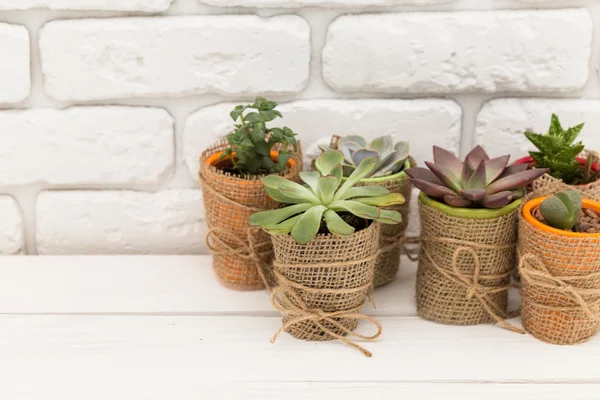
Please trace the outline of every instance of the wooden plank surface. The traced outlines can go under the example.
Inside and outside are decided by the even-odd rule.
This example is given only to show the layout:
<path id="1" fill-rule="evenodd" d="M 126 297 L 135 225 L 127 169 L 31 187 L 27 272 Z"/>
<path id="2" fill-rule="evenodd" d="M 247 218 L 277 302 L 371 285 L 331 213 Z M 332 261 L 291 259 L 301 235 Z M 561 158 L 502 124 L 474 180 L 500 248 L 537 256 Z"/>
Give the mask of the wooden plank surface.
<path id="1" fill-rule="evenodd" d="M 191 314 L 223 314 L 276 316 L 278 313 L 271 305 L 267 291 L 240 292 L 228 289 L 220 285 L 212 269 L 210 256 L 38 256 L 34 257 L 0 257 L 0 313 L 82 313 Z M 416 264 L 405 259 L 397 280 L 385 287 L 376 290 L 376 311 L 369 306 L 364 309 L 372 315 L 416 315 L 414 300 L 414 291 Z"/>
<path id="2" fill-rule="evenodd" d="M 0 257 L 0 399 L 169 399 L 332 399 L 397 398 L 414 399 L 448 398 L 475 399 L 597 400 L 600 387 L 600 337 L 578 346 L 555 346 L 490 325 L 463 327 L 444 326 L 425 321 L 416 316 L 414 301 L 414 279 L 416 265 L 405 260 L 398 281 L 376 291 L 377 310 L 365 306 L 365 313 L 376 316 L 385 329 L 377 342 L 358 342 L 374 354 L 371 359 L 337 341 L 320 343 L 299 341 L 284 333 L 273 345 L 269 340 L 280 327 L 281 318 L 271 306 L 266 292 L 235 292 L 220 286 L 213 275 L 208 256 L 50 256 L 46 257 Z M 368 323 L 361 323 L 358 331 L 367 334 L 374 330 Z"/>
<path id="3" fill-rule="evenodd" d="M 5 366 L 10 366 L 9 376 L 18 371 L 45 374 L 56 378 L 78 376 L 82 379 L 100 376 L 111 381 L 125 375 L 146 382 L 148 386 L 159 390 L 180 385 L 207 382 L 260 382 L 265 381 L 288 382 L 308 381 L 313 382 L 450 382 L 479 383 L 483 382 L 512 383 L 532 382 L 543 383 L 600 383 L 600 369 L 596 367 L 600 356 L 600 338 L 578 346 L 552 346 L 539 341 L 528 335 L 520 335 L 495 326 L 452 327 L 434 324 L 415 317 L 380 317 L 385 332 L 377 342 L 362 344 L 374 354 L 371 359 L 339 342 L 306 342 L 297 340 L 286 334 L 281 336 L 275 344 L 269 341 L 282 321 L 276 317 L 204 316 L 69 316 L 7 315 L 0 317 L 0 359 Z M 372 327 L 362 323 L 358 332 L 369 333 Z"/>

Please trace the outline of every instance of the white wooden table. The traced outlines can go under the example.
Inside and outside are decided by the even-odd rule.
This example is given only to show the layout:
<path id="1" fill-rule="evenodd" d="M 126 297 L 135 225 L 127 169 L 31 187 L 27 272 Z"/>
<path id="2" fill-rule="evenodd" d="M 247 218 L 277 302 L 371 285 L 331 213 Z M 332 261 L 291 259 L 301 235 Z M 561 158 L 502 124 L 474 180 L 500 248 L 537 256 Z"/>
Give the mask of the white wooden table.
<path id="1" fill-rule="evenodd" d="M 221 287 L 212 273 L 209 256 L 102 256 L 34 257 L 0 257 L 0 399 L 55 399 L 68 400 L 167 399 L 171 400 L 234 399 L 445 399 L 478 400 L 485 399 L 600 400 L 600 336 L 580 346 L 562 347 L 545 344 L 528 335 L 520 335 L 495 326 L 453 327 L 430 323 L 416 316 L 414 301 L 415 265 L 405 260 L 397 281 L 376 291 L 377 310 L 365 306 L 366 313 L 377 317 L 385 330 L 377 342 L 362 344 L 374 354 L 371 359 L 339 342 L 311 343 L 296 340 L 284 333 L 274 345 L 269 340 L 282 324 L 278 312 L 272 308 L 266 292 L 236 292 Z M 362 322 L 359 331 L 371 332 L 372 326 Z"/>

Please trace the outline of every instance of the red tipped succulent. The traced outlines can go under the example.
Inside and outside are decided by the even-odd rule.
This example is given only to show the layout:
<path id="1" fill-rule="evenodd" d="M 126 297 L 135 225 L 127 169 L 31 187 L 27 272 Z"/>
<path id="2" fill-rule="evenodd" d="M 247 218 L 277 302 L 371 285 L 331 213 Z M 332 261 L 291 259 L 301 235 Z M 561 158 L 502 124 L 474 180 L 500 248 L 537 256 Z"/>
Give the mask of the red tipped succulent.
<path id="1" fill-rule="evenodd" d="M 428 196 L 441 201 L 453 207 L 479 208 L 487 208 L 492 209 L 504 207 L 513 201 L 524 196 L 526 188 L 529 184 L 547 172 L 547 168 L 529 169 L 527 165 L 514 165 L 508 166 L 509 155 L 491 159 L 480 145 L 476 147 L 466 156 L 464 164 L 452 153 L 439 147 L 433 146 L 434 163 L 424 162 L 429 169 L 421 168 L 411 168 L 406 170 L 412 183 Z"/>

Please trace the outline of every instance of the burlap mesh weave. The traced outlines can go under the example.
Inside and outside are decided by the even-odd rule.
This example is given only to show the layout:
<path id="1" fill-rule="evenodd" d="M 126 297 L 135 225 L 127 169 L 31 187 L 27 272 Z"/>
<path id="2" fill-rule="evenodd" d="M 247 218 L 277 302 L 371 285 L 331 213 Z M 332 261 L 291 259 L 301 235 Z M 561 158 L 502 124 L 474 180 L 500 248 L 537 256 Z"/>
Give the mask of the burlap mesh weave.
<path id="1" fill-rule="evenodd" d="M 278 235 L 272 237 L 275 253 L 274 272 L 279 284 L 272 295 L 273 305 L 283 313 L 283 325 L 281 330 L 290 333 L 293 337 L 309 341 L 323 341 L 339 339 L 354 347 L 365 350 L 342 337 L 349 334 L 364 339 L 371 340 L 380 335 L 365 337 L 352 332 L 357 326 L 360 319 L 373 322 L 380 327 L 376 321 L 360 313 L 360 309 L 372 288 L 375 264 L 378 256 L 380 225 L 373 222 L 368 228 L 361 230 L 346 238 L 329 235 L 319 235 L 305 245 L 297 243 L 290 235 Z"/>
<path id="2" fill-rule="evenodd" d="M 526 330 L 538 339 L 555 344 L 576 344 L 587 340 L 600 330 L 600 235 L 593 237 L 571 237 L 543 231 L 527 221 L 520 214 L 519 219 L 519 240 L 518 251 L 520 259 L 519 270 L 521 277 L 521 312 L 523 324 Z M 543 195 L 549 195 L 562 189 L 555 186 L 553 191 L 546 188 L 540 192 L 533 193 L 528 199 L 532 199 Z"/>
<path id="3" fill-rule="evenodd" d="M 279 204 L 268 197 L 260 180 L 261 176 L 242 177 L 226 173 L 203 162 L 211 155 L 223 151 L 229 146 L 224 139 L 210 147 L 202 153 L 201 159 L 200 178 L 203 185 L 203 197 L 208 228 L 207 243 L 213 255 L 213 267 L 219 279 L 225 286 L 239 290 L 253 290 L 265 288 L 261 272 L 269 282 L 273 282 L 270 267 L 273 257 L 272 247 L 269 235 L 261 229 L 251 228 L 248 223 L 250 216 L 256 212 L 274 208 Z M 302 165 L 300 151 L 294 157 L 297 161 L 294 167 L 285 174 L 286 179 L 298 181 Z"/>
<path id="4" fill-rule="evenodd" d="M 418 313 L 424 318 L 439 323 L 458 325 L 468 325 L 497 322 L 507 329 L 521 331 L 502 321 L 510 316 L 507 309 L 510 274 L 515 265 L 515 252 L 517 229 L 516 210 L 501 217 L 486 219 L 461 218 L 448 215 L 436 208 L 423 203 L 420 198 L 420 210 L 422 230 L 421 245 L 421 252 L 418 266 L 416 296 Z"/>
<path id="5" fill-rule="evenodd" d="M 388 224 L 383 225 L 382 230 L 380 247 L 381 255 L 375 269 L 374 285 L 377 287 L 382 286 L 393 281 L 399 271 L 401 260 L 402 245 L 404 240 L 404 236 L 409 220 L 409 210 L 412 191 L 412 185 L 406 174 L 404 174 L 398 178 L 385 180 L 380 182 L 371 182 L 363 180 L 354 186 L 382 186 L 388 189 L 392 193 L 398 193 L 403 195 L 406 200 L 404 204 L 387 207 L 382 207 L 383 209 L 394 210 L 400 212 L 402 216 L 402 223 L 394 225 Z M 330 148 L 337 149 L 337 144 L 341 136 L 333 135 L 330 144 Z M 411 157 L 409 157 L 410 168 L 417 166 L 416 161 Z"/>
<path id="6" fill-rule="evenodd" d="M 578 189 L 584 196 L 586 198 L 597 201 L 600 201 L 600 180 L 589 184 L 575 186 L 566 184 L 560 180 L 548 174 L 546 174 L 534 181 L 532 186 L 534 191 L 540 193 L 540 190 L 545 191 L 558 189 L 558 191 L 562 191 L 572 189 Z M 600 157 L 597 152 L 588 150 L 583 152 L 580 156 L 587 159 L 588 155 L 591 154 L 593 163 L 600 164 Z"/>

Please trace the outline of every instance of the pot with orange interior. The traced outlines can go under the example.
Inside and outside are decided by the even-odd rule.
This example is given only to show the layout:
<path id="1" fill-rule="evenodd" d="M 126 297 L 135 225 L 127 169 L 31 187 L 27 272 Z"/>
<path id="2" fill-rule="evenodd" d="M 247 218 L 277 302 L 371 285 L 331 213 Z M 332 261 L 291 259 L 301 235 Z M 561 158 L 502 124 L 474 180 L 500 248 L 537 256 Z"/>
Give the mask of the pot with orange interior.
<path id="1" fill-rule="evenodd" d="M 525 329 L 538 339 L 551 343 L 564 345 L 581 343 L 595 335 L 600 328 L 600 203 L 582 197 L 578 190 L 569 190 L 550 196 L 536 197 L 535 192 L 524 205 L 519 218 L 519 270 L 521 277 L 522 319 Z"/>
<path id="2" fill-rule="evenodd" d="M 260 179 L 269 174 L 276 174 L 297 182 L 302 165 L 300 147 L 292 130 L 288 128 L 267 128 L 266 123 L 282 115 L 276 109 L 277 103 L 257 97 L 254 104 L 236 107 L 230 114 L 234 121 L 239 121 L 233 133 L 229 134 L 226 139 L 214 144 L 201 154 L 199 178 L 203 188 L 203 197 L 208 228 L 207 244 L 213 256 L 213 268 L 221 283 L 230 288 L 240 290 L 257 290 L 274 284 L 271 272 L 273 253 L 270 237 L 262 230 L 250 227 L 249 220 L 252 214 L 277 207 L 279 203 L 270 198 Z M 244 114 L 247 109 L 253 110 Z"/>

